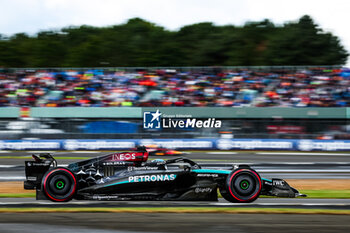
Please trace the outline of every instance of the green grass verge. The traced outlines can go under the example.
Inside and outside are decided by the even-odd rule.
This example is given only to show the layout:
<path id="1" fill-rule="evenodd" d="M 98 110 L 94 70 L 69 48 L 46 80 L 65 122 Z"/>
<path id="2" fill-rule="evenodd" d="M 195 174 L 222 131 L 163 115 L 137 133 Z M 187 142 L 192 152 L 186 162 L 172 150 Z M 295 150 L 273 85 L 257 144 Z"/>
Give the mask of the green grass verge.
<path id="1" fill-rule="evenodd" d="M 59 212 L 68 213 L 91 212 L 96 213 L 100 212 L 123 213 L 229 213 L 233 214 L 244 213 L 248 214 L 252 213 L 257 214 L 322 214 L 345 215 L 350 215 L 350 210 L 341 210 L 319 209 L 304 209 L 282 208 L 249 208 L 214 207 L 158 207 L 154 208 L 140 207 L 114 208 L 105 208 L 97 207 L 95 208 L 90 207 L 86 208 L 0 208 L 0 213 L 8 213 L 6 212 L 15 213 L 48 213 Z"/>
<path id="2" fill-rule="evenodd" d="M 308 196 L 306 197 L 299 197 L 302 198 L 307 198 L 326 199 L 350 199 L 350 190 L 329 190 L 323 189 L 325 190 L 301 190 L 300 193 L 305 194 Z M 266 196 L 262 195 L 258 198 L 277 198 L 279 197 Z M 222 197 L 219 191 L 218 194 L 219 198 L 223 198 Z"/>
<path id="3" fill-rule="evenodd" d="M 309 195 L 308 196 L 308 198 L 318 198 L 337 199 L 350 199 L 350 190 L 302 190 L 301 193 Z"/>
<path id="4" fill-rule="evenodd" d="M 33 193 L 0 193 L 0 198 L 29 198 L 31 197 L 35 198 L 36 195 L 34 191 Z"/>

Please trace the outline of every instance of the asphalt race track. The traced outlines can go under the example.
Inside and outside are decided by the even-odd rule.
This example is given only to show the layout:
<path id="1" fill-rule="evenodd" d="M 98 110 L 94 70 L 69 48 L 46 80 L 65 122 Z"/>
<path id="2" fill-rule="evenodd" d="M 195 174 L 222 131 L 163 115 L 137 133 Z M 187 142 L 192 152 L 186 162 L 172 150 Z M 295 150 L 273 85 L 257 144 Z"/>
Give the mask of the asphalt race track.
<path id="1" fill-rule="evenodd" d="M 172 213 L 0 213 L 0 233 L 15 233 L 53 232 L 57 233 L 76 232 L 98 233 L 125 232 L 234 232 L 242 233 L 249 232 L 266 232 L 273 233 L 282 232 L 286 233 L 303 232 L 350 232 L 350 215 L 321 215 L 283 214 L 212 214 L 204 213 L 200 214 Z M 350 153 L 315 153 L 277 152 L 190 152 L 183 155 L 207 166 L 221 166 L 225 163 L 248 163 L 265 177 L 320 179 L 325 178 L 350 179 Z M 291 208 L 345 210 L 350 210 L 350 199 L 268 198 L 261 198 L 252 203 L 246 204 L 230 203 L 220 198 L 218 202 L 175 202 L 163 201 L 159 202 L 139 201 L 73 201 L 66 203 L 55 203 L 48 201 L 37 201 L 33 198 L 0 198 L 0 208 L 31 207 L 115 207 L 214 207 L 275 208 Z M 31 152 L 12 152 L 0 151 L 0 181 L 17 180 L 24 180 L 24 161 L 30 159 Z M 54 152 L 60 166 L 87 158 L 106 154 L 110 152 Z M 165 159 L 173 157 L 149 157 L 150 160 L 158 158 Z M 20 159 L 16 156 L 28 156 Z"/>
<path id="2" fill-rule="evenodd" d="M 49 232 L 62 233 L 73 232 L 98 233 L 127 232 L 125 233 L 142 232 L 235 232 L 239 233 L 254 232 L 284 233 L 307 232 L 350 232 L 350 215 L 331 215 L 317 214 L 313 215 L 293 214 L 233 214 L 217 213 L 213 214 L 205 213 L 116 213 L 56 213 L 0 213 L 0 233 L 45 233 Z M 117 201 L 110 202 L 88 201 L 74 201 L 67 203 L 55 203 L 48 201 L 36 201 L 32 198 L 1 198 L 0 207 L 12 208 L 17 207 L 96 207 L 165 207 L 179 207 L 183 206 L 198 207 L 212 206 L 217 207 L 243 207 L 248 209 L 254 207 L 269 208 L 267 207 L 284 208 L 339 209 L 350 209 L 350 199 L 306 199 L 302 198 L 292 199 L 281 199 L 263 198 L 249 204 L 239 204 L 229 203 L 221 199 L 217 202 L 135 202 Z"/>
<path id="3" fill-rule="evenodd" d="M 124 232 L 128 233 L 139 232 L 199 232 L 203 233 L 212 232 L 226 232 L 243 233 L 252 232 L 257 233 L 261 232 L 278 233 L 294 233 L 315 232 L 322 233 L 331 232 L 338 233 L 349 232 L 350 228 L 350 216 L 346 215 L 321 215 L 265 214 L 209 214 L 203 213 L 199 214 L 173 213 L 29 213 L 4 213 L 0 215 L 0 229 L 2 233 L 51 233 L 49 232 L 60 233 L 72 232 L 79 233 L 117 233 Z"/>

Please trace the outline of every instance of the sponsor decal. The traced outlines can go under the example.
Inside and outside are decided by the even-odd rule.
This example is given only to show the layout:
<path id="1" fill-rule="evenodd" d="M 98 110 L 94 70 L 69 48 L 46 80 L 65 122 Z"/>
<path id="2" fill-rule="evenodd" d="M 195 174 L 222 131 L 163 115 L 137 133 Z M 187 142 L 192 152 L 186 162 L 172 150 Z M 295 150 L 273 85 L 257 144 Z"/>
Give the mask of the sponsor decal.
<path id="1" fill-rule="evenodd" d="M 213 189 L 208 187 L 206 188 L 197 188 L 195 189 L 195 193 L 209 193 L 213 191 Z"/>
<path id="2" fill-rule="evenodd" d="M 298 143 L 297 147 L 299 150 L 306 151 L 316 150 L 329 151 L 346 150 L 350 150 L 350 142 L 342 141 L 335 141 L 337 140 L 329 141 L 324 141 L 304 140 L 300 140 Z"/>
<path id="3" fill-rule="evenodd" d="M 284 186 L 285 185 L 283 180 L 273 180 L 273 185 L 276 186 Z"/>
<path id="4" fill-rule="evenodd" d="M 28 181 L 36 181 L 37 179 L 37 177 L 29 176 L 27 178 Z"/>
<path id="5" fill-rule="evenodd" d="M 47 149 L 51 150 L 60 149 L 60 142 L 56 141 L 28 141 L 22 140 L 24 141 L 0 141 L 0 149 L 5 150 L 3 149 L 14 150 L 24 150 L 33 149 L 38 150 L 43 149 Z"/>
<path id="6" fill-rule="evenodd" d="M 275 140 L 277 141 L 250 140 L 236 140 L 220 139 L 218 140 L 217 141 L 217 148 L 221 150 L 227 150 L 235 148 L 240 149 L 288 149 L 292 149 L 293 147 L 293 142 L 291 141 L 281 141 Z"/>
<path id="7" fill-rule="evenodd" d="M 105 162 L 102 164 L 108 166 L 115 165 L 125 165 L 126 163 L 121 161 L 118 161 L 114 162 Z"/>
<path id="8" fill-rule="evenodd" d="M 305 127 L 301 126 L 287 125 L 268 125 L 266 128 L 270 134 L 293 134 L 291 133 L 301 134 L 305 133 Z"/>
<path id="9" fill-rule="evenodd" d="M 197 177 L 218 177 L 218 174 L 203 174 L 199 173 L 198 175 L 197 173 Z"/>
<path id="10" fill-rule="evenodd" d="M 31 161 L 27 163 L 27 166 L 38 166 L 36 167 L 45 166 L 49 166 L 49 164 L 48 163 L 44 163 L 34 162 Z"/>
<path id="11" fill-rule="evenodd" d="M 116 195 L 93 195 L 92 198 L 94 200 L 108 200 L 117 199 L 120 197 Z"/>
<path id="12" fill-rule="evenodd" d="M 109 141 L 101 140 L 91 141 L 71 140 L 64 140 L 63 143 L 63 148 L 67 150 L 74 150 L 81 149 L 90 150 L 111 149 L 118 149 L 131 148 L 135 147 L 135 142 L 131 141 Z"/>
<path id="13" fill-rule="evenodd" d="M 117 153 L 112 155 L 112 161 L 122 161 L 135 160 L 136 158 L 136 153 Z"/>
<path id="14" fill-rule="evenodd" d="M 183 148 L 203 148 L 201 149 L 209 148 L 207 149 L 213 148 L 213 141 L 211 140 L 184 140 L 178 139 L 161 141 L 157 140 L 145 139 L 141 140 L 140 141 L 140 145 L 156 145 L 160 147 L 165 147 L 170 149 Z"/>
<path id="15" fill-rule="evenodd" d="M 151 129 L 174 128 L 221 128 L 222 124 L 222 120 L 217 120 L 214 118 L 208 118 L 205 120 L 193 118 L 191 115 L 184 115 L 180 114 L 172 115 L 163 115 L 163 118 L 161 113 L 158 108 L 156 112 L 148 112 L 148 111 L 143 113 L 143 127 L 146 129 Z M 183 119 L 177 119 L 173 117 L 185 118 Z"/>
<path id="16" fill-rule="evenodd" d="M 128 171 L 132 171 L 147 170 L 158 170 L 158 167 L 151 167 L 145 166 L 147 167 L 128 167 Z"/>
<path id="17" fill-rule="evenodd" d="M 176 178 L 176 174 L 160 174 L 156 175 L 146 175 L 134 176 L 130 176 L 128 179 L 129 182 L 150 182 L 167 181 L 171 181 L 175 179 Z"/>
<path id="18" fill-rule="evenodd" d="M 313 144 L 311 140 L 301 140 L 299 143 L 298 148 L 303 151 L 309 151 L 313 149 Z"/>

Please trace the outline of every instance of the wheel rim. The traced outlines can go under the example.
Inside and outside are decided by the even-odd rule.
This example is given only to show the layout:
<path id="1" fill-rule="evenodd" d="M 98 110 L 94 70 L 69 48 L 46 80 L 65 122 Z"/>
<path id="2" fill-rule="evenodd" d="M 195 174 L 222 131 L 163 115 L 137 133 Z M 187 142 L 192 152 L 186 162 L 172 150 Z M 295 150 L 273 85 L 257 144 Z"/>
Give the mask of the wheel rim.
<path id="1" fill-rule="evenodd" d="M 241 189 L 245 190 L 249 188 L 250 184 L 247 180 L 242 180 L 244 181 L 241 181 L 240 185 Z"/>
<path id="2" fill-rule="evenodd" d="M 242 196 L 249 196 L 253 193 L 254 193 L 257 182 L 251 174 L 247 173 L 237 174 L 236 176 L 232 181 L 232 185 L 238 194 Z"/>
<path id="3" fill-rule="evenodd" d="M 44 183 L 44 190 L 46 194 L 51 200 L 58 201 L 65 201 L 70 199 L 74 193 L 76 188 L 76 181 L 74 176 L 70 171 L 63 169 L 56 169 L 58 170 L 53 170 L 46 176 L 43 185 Z"/>
<path id="4" fill-rule="evenodd" d="M 60 181 L 56 182 L 56 187 L 57 189 L 61 189 L 64 188 L 65 184 L 63 181 Z"/>

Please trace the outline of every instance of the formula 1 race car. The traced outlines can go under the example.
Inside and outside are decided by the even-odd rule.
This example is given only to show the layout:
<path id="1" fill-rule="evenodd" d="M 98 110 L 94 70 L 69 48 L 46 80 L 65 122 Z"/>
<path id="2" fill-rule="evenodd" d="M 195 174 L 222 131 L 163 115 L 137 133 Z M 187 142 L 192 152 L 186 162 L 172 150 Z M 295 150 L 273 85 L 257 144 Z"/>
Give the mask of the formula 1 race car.
<path id="1" fill-rule="evenodd" d="M 146 147 L 147 151 L 149 154 L 149 156 L 169 156 L 174 155 L 178 156 L 183 154 L 182 152 L 172 149 L 167 149 L 169 148 L 162 147 L 155 145 L 147 145 Z"/>
<path id="2" fill-rule="evenodd" d="M 24 189 L 36 189 L 36 200 L 48 199 L 52 201 L 63 202 L 73 199 L 88 200 L 171 200 L 194 201 L 218 201 L 217 188 L 225 199 L 231 202 L 238 202 L 245 203 L 254 201 L 261 195 L 284 197 L 294 197 L 301 196 L 297 190 L 291 187 L 283 179 L 262 179 L 257 172 L 246 165 L 233 165 L 225 169 L 211 169 L 186 158 L 178 158 L 165 160 L 154 160 L 147 163 L 148 153 L 145 147 L 140 147 L 137 151 L 130 152 L 114 153 L 70 164 L 66 167 L 57 167 L 57 161 L 49 154 L 33 155 L 34 161 L 25 161 L 26 180 L 24 184 Z"/>

